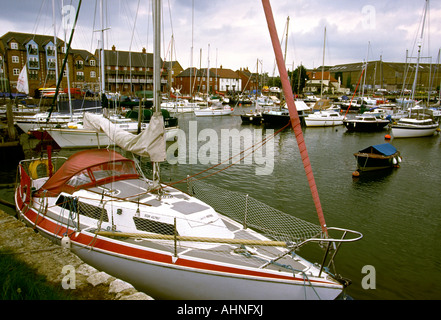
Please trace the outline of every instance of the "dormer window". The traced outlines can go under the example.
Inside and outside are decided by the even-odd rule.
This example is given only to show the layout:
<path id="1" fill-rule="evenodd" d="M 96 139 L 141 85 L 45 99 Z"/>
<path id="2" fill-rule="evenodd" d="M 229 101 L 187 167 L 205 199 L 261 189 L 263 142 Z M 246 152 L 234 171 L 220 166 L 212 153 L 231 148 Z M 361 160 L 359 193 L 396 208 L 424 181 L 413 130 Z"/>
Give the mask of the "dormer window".
<path id="1" fill-rule="evenodd" d="M 53 46 L 49 46 L 46 48 L 46 52 L 47 56 L 55 56 L 55 47 Z"/>
<path id="2" fill-rule="evenodd" d="M 31 43 L 28 47 L 28 51 L 29 55 L 38 55 L 38 47 L 36 45 L 32 44 Z"/>
<path id="3" fill-rule="evenodd" d="M 11 49 L 13 49 L 17 50 L 18 48 L 18 43 L 14 42 L 11 42 L 10 45 Z"/>

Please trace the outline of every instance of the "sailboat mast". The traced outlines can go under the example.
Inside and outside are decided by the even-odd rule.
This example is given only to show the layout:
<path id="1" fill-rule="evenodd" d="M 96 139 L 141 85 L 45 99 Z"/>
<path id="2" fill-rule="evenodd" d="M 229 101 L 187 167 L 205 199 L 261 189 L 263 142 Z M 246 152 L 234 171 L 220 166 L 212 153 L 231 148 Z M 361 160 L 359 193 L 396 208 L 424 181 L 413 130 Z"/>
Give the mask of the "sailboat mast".
<path id="1" fill-rule="evenodd" d="M 425 25 L 426 17 L 429 1 L 430 0 L 426 0 L 425 9 L 422 24 L 421 32 L 419 41 L 417 45 L 418 45 L 418 52 L 416 68 L 414 80 L 413 84 L 412 89 L 411 101 L 414 101 L 414 99 L 416 88 L 418 73 L 420 60 L 421 54 L 421 50 L 423 39 Z"/>
<path id="2" fill-rule="evenodd" d="M 52 0 L 52 7 L 53 13 L 52 11 L 53 16 L 53 20 L 54 38 L 54 43 L 55 61 L 55 70 L 56 82 L 58 82 L 58 62 L 57 43 L 56 28 L 55 9 L 55 5 L 54 1 L 56 0 Z"/>
<path id="3" fill-rule="evenodd" d="M 152 0 L 153 6 L 153 10 L 154 38 L 154 49 L 153 58 L 154 62 L 153 75 L 153 93 L 155 113 L 161 113 L 160 104 L 161 83 L 160 76 L 161 68 L 160 45 L 161 23 L 160 19 L 161 13 L 161 0 Z M 153 172 L 153 186 L 156 187 L 160 185 L 160 162 L 152 162 Z"/>
<path id="4" fill-rule="evenodd" d="M 298 113 L 296 108 L 290 83 L 289 84 L 288 76 L 284 62 L 282 52 L 277 33 L 277 31 L 269 0 L 262 0 L 262 2 L 274 51 L 278 67 L 284 93 L 290 116 L 291 125 L 294 131 L 297 141 L 300 153 L 316 209 L 322 230 L 325 236 L 327 236 L 327 229 L 315 181 L 312 171 L 312 169 L 305 143 Z"/>
<path id="5" fill-rule="evenodd" d="M 100 64 L 101 80 L 101 93 L 102 95 L 105 91 L 105 78 L 104 53 L 104 13 L 103 0 L 100 0 L 100 7 L 101 37 L 101 47 L 100 58 L 101 62 Z"/>
<path id="6" fill-rule="evenodd" d="M 321 84 L 321 100 L 323 95 L 323 90 L 324 72 L 325 55 L 326 39 L 326 26 L 324 29 L 324 36 L 323 53 L 322 67 Z"/>

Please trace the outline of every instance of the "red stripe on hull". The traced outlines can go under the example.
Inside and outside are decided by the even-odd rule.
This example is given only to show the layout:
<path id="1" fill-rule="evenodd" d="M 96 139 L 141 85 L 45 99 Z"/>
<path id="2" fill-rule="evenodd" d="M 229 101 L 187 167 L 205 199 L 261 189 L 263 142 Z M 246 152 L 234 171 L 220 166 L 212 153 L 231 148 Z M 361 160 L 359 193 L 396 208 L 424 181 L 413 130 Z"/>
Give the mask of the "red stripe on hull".
<path id="1" fill-rule="evenodd" d="M 126 256 L 130 258 L 147 260 L 153 263 L 158 263 L 167 264 L 171 266 L 177 266 L 196 269 L 208 272 L 215 272 L 264 278 L 278 280 L 286 280 L 296 282 L 304 282 L 304 278 L 299 278 L 243 269 L 213 264 L 181 258 L 181 256 L 174 264 L 172 261 L 172 256 L 116 243 L 102 238 L 89 235 L 80 232 L 76 236 L 76 231 L 65 227 L 52 221 L 44 216 L 39 215 L 37 221 L 36 227 L 37 227 L 50 236 L 54 236 L 60 239 L 67 233 L 73 243 L 85 247 L 91 247 L 105 251 L 109 254 L 116 254 Z M 20 213 L 25 216 L 30 225 L 34 225 L 36 220 L 37 214 L 32 208 L 25 213 L 20 210 Z M 332 282 L 320 281 L 309 279 L 308 282 L 319 284 L 329 284 L 336 285 Z M 16 203 L 18 208 L 23 206 L 21 199 L 16 192 Z"/>

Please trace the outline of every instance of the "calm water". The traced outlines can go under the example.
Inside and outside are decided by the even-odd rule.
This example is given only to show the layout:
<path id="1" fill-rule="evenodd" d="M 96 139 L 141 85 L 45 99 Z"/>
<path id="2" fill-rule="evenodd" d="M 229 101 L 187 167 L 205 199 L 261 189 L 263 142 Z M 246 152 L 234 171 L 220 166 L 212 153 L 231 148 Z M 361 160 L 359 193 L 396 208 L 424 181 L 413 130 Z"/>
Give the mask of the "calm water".
<path id="1" fill-rule="evenodd" d="M 401 153 L 403 160 L 400 168 L 377 173 L 363 175 L 357 179 L 352 178 L 352 173 L 356 168 L 354 153 L 370 145 L 383 143 L 387 131 L 376 133 L 347 133 L 343 126 L 331 128 L 304 128 L 304 135 L 317 185 L 327 225 L 360 231 L 365 236 L 360 241 L 343 245 L 337 257 L 337 272 L 353 281 L 347 292 L 353 299 L 441 299 L 441 193 L 440 173 L 441 169 L 441 139 L 438 134 L 433 137 L 395 140 L 391 142 Z M 259 166 L 254 159 L 249 163 L 241 162 L 203 181 L 228 189 L 243 192 L 278 209 L 308 221 L 319 224 L 293 132 L 287 128 L 273 139 L 274 159 L 272 172 L 268 175 L 256 175 L 256 170 Z M 163 182 L 175 181 L 213 166 L 200 163 L 210 155 L 215 155 L 215 149 L 206 150 L 208 138 L 221 140 L 221 129 L 236 129 L 240 132 L 271 129 L 267 127 L 242 124 L 239 115 L 242 109 L 235 109 L 236 116 L 196 118 L 191 114 L 180 115 L 180 126 L 187 135 L 191 126 L 197 126 L 199 138 L 197 163 L 190 163 L 191 152 L 187 140 L 186 160 L 180 164 L 161 164 Z M 366 275 L 361 269 L 368 264 L 375 268 L 375 289 L 364 289 L 361 282 Z M 1 184 L 15 181 L 15 168 L 1 170 Z M 13 203 L 13 189 L 4 187 L 0 191 L 0 197 Z M 62 150 L 59 155 L 71 155 L 73 150 Z M 3 211 L 14 212 L 2 206 Z M 218 154 L 223 149 L 219 143 Z"/>

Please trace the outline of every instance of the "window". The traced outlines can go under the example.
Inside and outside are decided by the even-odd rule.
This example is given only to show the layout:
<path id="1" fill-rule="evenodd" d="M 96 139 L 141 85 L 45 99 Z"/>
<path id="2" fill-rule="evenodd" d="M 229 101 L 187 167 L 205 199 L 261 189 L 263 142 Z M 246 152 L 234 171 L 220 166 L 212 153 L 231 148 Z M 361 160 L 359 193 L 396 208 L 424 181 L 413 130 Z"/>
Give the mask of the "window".
<path id="1" fill-rule="evenodd" d="M 30 44 L 28 47 L 29 56 L 30 55 L 38 55 L 38 49 L 37 45 L 33 44 Z"/>
<path id="2" fill-rule="evenodd" d="M 82 68 L 83 70 L 84 62 L 81 60 L 77 60 L 75 64 L 75 66 L 76 68 L 81 70 Z"/>
<path id="3" fill-rule="evenodd" d="M 38 71 L 36 70 L 29 70 L 29 80 L 38 80 Z"/>
<path id="4" fill-rule="evenodd" d="M 96 61 L 94 60 L 90 60 L 89 62 L 90 66 L 96 66 Z"/>
<path id="5" fill-rule="evenodd" d="M 29 68 L 38 69 L 39 67 L 39 62 L 37 57 L 29 57 Z"/>
<path id="6" fill-rule="evenodd" d="M 85 80 L 84 76 L 84 72 L 80 71 L 79 71 L 77 72 L 76 73 L 76 80 L 79 81 L 83 81 Z"/>
<path id="7" fill-rule="evenodd" d="M 19 63 L 19 57 L 17 56 L 12 56 L 12 63 Z"/>
<path id="8" fill-rule="evenodd" d="M 18 49 L 18 43 L 14 42 L 11 42 L 10 46 L 12 50 L 13 49 Z"/>
<path id="9" fill-rule="evenodd" d="M 55 58 L 49 58 L 48 61 L 48 69 L 55 69 L 55 65 L 56 63 Z"/>
<path id="10" fill-rule="evenodd" d="M 97 220 L 101 220 L 108 223 L 108 214 L 106 209 L 83 202 L 76 198 L 68 196 L 60 195 L 56 201 L 56 205 L 66 210 L 80 214 Z"/>
<path id="11" fill-rule="evenodd" d="M 166 235 L 173 235 L 175 234 L 175 230 L 174 225 L 161 222 L 148 219 L 141 218 L 139 217 L 133 217 L 134 222 L 137 230 L 154 233 Z"/>
<path id="12" fill-rule="evenodd" d="M 47 46 L 46 51 L 47 56 L 55 56 L 55 47 L 53 46 Z"/>
<path id="13" fill-rule="evenodd" d="M 14 68 L 13 71 L 13 75 L 17 75 L 17 77 L 20 73 L 20 69 L 16 68 Z"/>
<path id="14" fill-rule="evenodd" d="M 92 78 L 96 78 L 96 72 L 95 71 L 91 71 L 90 73 L 90 77 Z"/>
<path id="15" fill-rule="evenodd" d="M 51 70 L 49 70 L 48 73 L 48 80 L 55 80 L 56 78 L 56 76 L 55 71 Z M 31 70 L 30 73 L 33 72 L 35 72 L 36 76 L 35 80 L 38 80 L 37 74 L 38 75 L 37 71 L 33 70 Z"/>

